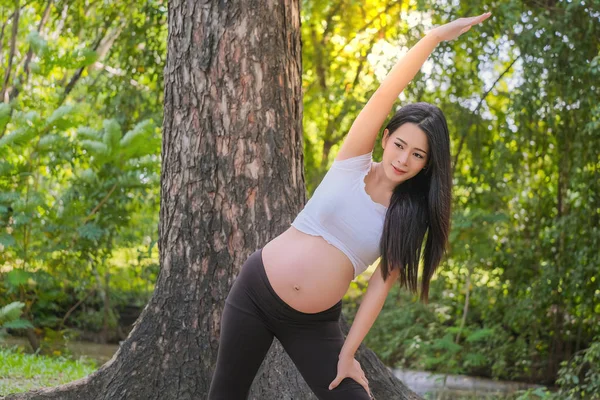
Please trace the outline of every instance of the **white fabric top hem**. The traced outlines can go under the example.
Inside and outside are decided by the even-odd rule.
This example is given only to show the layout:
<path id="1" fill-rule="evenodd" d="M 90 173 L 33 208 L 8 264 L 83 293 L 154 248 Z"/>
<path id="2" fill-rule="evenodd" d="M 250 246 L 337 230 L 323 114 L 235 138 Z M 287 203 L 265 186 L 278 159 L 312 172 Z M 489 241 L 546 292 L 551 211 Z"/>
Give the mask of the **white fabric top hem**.
<path id="1" fill-rule="evenodd" d="M 326 242 L 335 247 L 339 250 L 343 252 L 352 264 L 353 266 L 353 280 L 359 275 L 361 274 L 356 271 L 358 270 L 357 265 L 361 261 L 356 262 L 354 258 L 342 243 L 333 236 L 324 235 L 320 233 L 312 232 L 299 226 L 294 221 L 291 226 L 304 233 L 312 236 L 319 237 L 323 238 Z M 363 269 L 362 267 L 363 272 L 369 267 L 365 265 Z"/>

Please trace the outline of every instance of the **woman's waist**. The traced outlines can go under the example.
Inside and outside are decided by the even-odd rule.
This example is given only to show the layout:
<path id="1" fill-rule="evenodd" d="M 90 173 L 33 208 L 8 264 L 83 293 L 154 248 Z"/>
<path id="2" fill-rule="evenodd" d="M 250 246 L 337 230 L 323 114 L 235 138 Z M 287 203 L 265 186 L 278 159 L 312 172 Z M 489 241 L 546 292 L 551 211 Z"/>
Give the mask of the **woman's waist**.
<path id="1" fill-rule="evenodd" d="M 322 271 L 324 274 L 323 278 L 336 278 L 343 281 L 348 280 L 348 285 L 354 276 L 354 268 L 352 263 L 348 256 L 341 250 L 330 243 L 321 236 L 312 235 L 301 231 L 290 225 L 290 228 L 268 243 L 268 256 L 272 262 L 277 264 L 279 268 L 284 268 L 289 270 L 288 272 L 298 271 L 302 273 L 301 275 L 308 275 L 309 271 L 319 276 Z"/>
<path id="2" fill-rule="evenodd" d="M 354 269 L 352 263 L 346 255 L 321 237 L 310 235 L 299 231 L 293 227 L 289 229 L 265 245 L 262 251 L 263 263 L 271 284 L 277 293 L 292 307 L 302 312 L 317 312 L 328 308 L 340 300 L 346 292 L 354 275 Z"/>

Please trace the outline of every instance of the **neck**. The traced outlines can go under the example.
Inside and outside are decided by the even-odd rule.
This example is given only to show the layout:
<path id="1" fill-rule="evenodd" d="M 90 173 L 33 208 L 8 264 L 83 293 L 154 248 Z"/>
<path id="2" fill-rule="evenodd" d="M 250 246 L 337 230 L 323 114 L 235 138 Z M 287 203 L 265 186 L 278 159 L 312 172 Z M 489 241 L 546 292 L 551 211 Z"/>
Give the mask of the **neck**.
<path id="1" fill-rule="evenodd" d="M 386 195 L 390 198 L 397 183 L 392 181 L 387 178 L 384 172 L 382 163 L 380 162 L 378 163 L 374 163 L 374 178 L 375 184 L 377 188 L 382 188 L 381 190 L 386 193 Z"/>

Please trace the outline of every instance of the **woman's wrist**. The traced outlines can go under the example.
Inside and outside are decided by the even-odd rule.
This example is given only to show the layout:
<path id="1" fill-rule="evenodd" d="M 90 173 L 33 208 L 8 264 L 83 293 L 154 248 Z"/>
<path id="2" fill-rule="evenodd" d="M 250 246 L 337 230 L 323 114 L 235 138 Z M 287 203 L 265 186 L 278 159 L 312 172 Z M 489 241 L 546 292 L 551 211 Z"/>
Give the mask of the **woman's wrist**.
<path id="1" fill-rule="evenodd" d="M 423 38 L 426 39 L 433 41 L 437 44 L 436 45 L 442 42 L 443 40 L 437 33 L 435 28 L 428 31 Z"/>
<path id="2" fill-rule="evenodd" d="M 342 349 L 340 353 L 338 358 L 341 359 L 345 358 L 349 358 L 351 359 L 355 357 L 355 353 L 354 352 L 350 352 L 346 350 Z"/>

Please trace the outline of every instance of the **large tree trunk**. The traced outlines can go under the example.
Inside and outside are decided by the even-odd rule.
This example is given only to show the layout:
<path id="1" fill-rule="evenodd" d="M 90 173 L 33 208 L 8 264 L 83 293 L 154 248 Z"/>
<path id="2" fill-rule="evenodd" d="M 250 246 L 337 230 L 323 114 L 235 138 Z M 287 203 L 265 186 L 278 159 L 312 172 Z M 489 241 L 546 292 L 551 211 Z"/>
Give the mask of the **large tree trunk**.
<path id="1" fill-rule="evenodd" d="M 302 144 L 301 50 L 299 0 L 182 1 L 169 1 L 169 37 L 167 65 L 165 69 L 165 114 L 163 134 L 159 242 L 161 268 L 154 293 L 128 337 L 111 360 L 90 376 L 63 386 L 8 397 L 12 399 L 142 399 L 181 400 L 206 398 L 217 355 L 220 315 L 228 291 L 241 266 L 249 255 L 285 229 L 305 202 Z M 315 399 L 276 341 L 254 383 L 251 399 Z M 417 398 L 392 376 L 370 351 L 360 348 L 359 357 L 378 400 Z"/>

